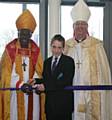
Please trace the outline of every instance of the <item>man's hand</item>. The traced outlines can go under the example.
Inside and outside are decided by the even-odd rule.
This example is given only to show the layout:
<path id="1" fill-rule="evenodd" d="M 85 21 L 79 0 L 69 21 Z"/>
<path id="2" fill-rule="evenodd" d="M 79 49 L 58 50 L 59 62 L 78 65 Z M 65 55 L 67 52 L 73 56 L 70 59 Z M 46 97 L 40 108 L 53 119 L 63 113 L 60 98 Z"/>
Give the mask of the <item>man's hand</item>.
<path id="1" fill-rule="evenodd" d="M 45 89 L 44 84 L 36 84 L 32 87 L 35 88 L 35 92 L 38 94 L 45 91 Z"/>
<path id="2" fill-rule="evenodd" d="M 45 89 L 44 84 L 37 84 L 37 89 L 40 91 L 44 91 Z"/>
<path id="3" fill-rule="evenodd" d="M 24 93 L 29 94 L 33 92 L 32 87 L 30 84 L 26 83 L 24 83 L 21 87 L 21 89 Z"/>

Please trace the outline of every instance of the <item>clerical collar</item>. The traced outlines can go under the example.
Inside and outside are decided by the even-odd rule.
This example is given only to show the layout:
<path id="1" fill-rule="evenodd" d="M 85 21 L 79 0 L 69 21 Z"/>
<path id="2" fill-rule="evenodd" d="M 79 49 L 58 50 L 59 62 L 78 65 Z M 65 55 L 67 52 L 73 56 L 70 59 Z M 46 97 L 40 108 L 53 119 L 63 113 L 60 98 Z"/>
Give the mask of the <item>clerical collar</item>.
<path id="1" fill-rule="evenodd" d="M 29 49 L 21 48 L 17 48 L 16 54 L 17 53 L 23 56 L 29 56 L 30 58 L 31 54 L 31 50 Z"/>
<path id="2" fill-rule="evenodd" d="M 78 42 L 76 43 L 79 43 L 83 42 L 86 38 L 82 39 L 83 40 L 79 39 L 81 40 L 74 39 Z"/>
<path id="3" fill-rule="evenodd" d="M 29 41 L 29 47 L 27 48 L 21 48 L 20 43 L 19 39 L 18 41 L 17 39 L 16 48 L 17 46 L 16 53 L 21 55 L 24 56 L 29 56 L 30 58 L 31 54 L 31 43 Z"/>

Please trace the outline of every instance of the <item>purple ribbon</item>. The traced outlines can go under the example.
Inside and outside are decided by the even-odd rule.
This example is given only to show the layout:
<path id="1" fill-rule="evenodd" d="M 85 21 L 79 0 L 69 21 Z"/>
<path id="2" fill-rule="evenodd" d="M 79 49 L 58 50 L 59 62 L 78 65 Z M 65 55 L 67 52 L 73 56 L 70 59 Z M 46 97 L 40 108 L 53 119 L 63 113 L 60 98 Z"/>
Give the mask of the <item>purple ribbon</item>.
<path id="1" fill-rule="evenodd" d="M 78 86 L 68 86 L 64 88 L 64 90 L 68 90 L 77 91 L 84 91 L 97 90 L 112 90 L 112 85 L 84 85 L 86 86 L 80 85 L 76 85 Z M 8 90 L 12 91 L 21 90 L 21 88 L 0 88 L 1 91 L 5 91 Z M 34 89 L 36 89 L 32 87 L 32 91 Z M 51 91 L 55 91 L 53 90 L 48 90 Z"/>
<path id="2" fill-rule="evenodd" d="M 68 86 L 63 89 L 68 90 L 83 91 L 81 90 L 85 91 L 98 90 L 112 90 L 112 85 L 83 85 L 85 86 L 81 85 L 77 85 L 79 86 Z"/>

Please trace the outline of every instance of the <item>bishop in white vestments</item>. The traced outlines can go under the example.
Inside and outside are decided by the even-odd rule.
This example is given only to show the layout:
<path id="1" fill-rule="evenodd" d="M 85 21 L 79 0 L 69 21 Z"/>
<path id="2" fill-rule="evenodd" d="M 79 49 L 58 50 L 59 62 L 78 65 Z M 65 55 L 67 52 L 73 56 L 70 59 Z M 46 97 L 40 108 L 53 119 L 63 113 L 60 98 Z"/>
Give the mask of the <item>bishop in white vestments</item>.
<path id="1" fill-rule="evenodd" d="M 90 15 L 90 11 L 84 0 L 79 0 L 72 9 L 71 14 L 73 21 L 73 25 L 74 33 L 73 38 L 70 39 L 66 41 L 66 44 L 65 53 L 73 58 L 75 62 L 75 74 L 73 82 L 73 85 L 110 85 L 112 84 L 111 79 L 110 70 L 107 58 L 105 51 L 103 47 L 103 43 L 99 40 L 93 37 L 89 36 L 88 29 L 88 22 Z M 73 120 L 112 120 L 112 108 L 111 103 L 112 99 L 112 95 L 111 91 L 100 91 L 94 90 L 96 91 L 74 91 L 74 107 Z"/>

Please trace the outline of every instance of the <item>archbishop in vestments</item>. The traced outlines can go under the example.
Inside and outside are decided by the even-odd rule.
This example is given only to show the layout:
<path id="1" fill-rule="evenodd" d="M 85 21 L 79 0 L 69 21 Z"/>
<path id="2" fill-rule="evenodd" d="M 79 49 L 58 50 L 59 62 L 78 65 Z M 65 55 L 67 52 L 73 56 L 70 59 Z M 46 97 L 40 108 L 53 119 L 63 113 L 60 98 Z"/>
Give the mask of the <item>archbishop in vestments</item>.
<path id="1" fill-rule="evenodd" d="M 40 51 L 40 49 L 33 40 L 30 39 L 34 31 L 36 26 L 36 22 L 35 19 L 32 14 L 29 10 L 25 10 L 17 19 L 16 22 L 16 26 L 18 30 L 18 38 L 17 38 L 13 40 L 8 44 L 7 44 L 4 52 L 2 56 L 0 65 L 1 75 L 1 80 L 0 80 L 2 89 L 3 88 L 8 88 L 13 87 L 20 88 L 23 83 L 31 82 L 29 81 L 38 76 L 40 78 L 42 77 L 43 63 Z M 42 103 L 42 99 L 43 101 L 41 94 L 40 96 L 35 93 L 32 93 L 28 95 L 20 91 L 2 91 L 1 96 L 2 103 L 0 106 L 0 120 L 38 120 L 43 119 L 42 113 L 43 109 L 40 107 Z"/>
<path id="2" fill-rule="evenodd" d="M 74 31 L 73 38 L 70 39 L 66 41 L 66 45 L 65 54 L 69 55 L 70 56 L 74 59 L 76 68 L 75 70 L 75 74 L 73 82 L 73 85 L 110 85 L 112 84 L 110 70 L 109 65 L 106 54 L 101 41 L 91 36 L 89 36 L 88 31 L 88 22 L 90 15 L 90 11 L 84 0 L 78 0 L 78 1 L 73 8 L 71 12 L 71 14 L 73 21 L 73 27 Z M 112 98 L 111 91 L 74 91 L 74 119 L 72 120 L 112 120 L 112 108 L 111 104 Z"/>

